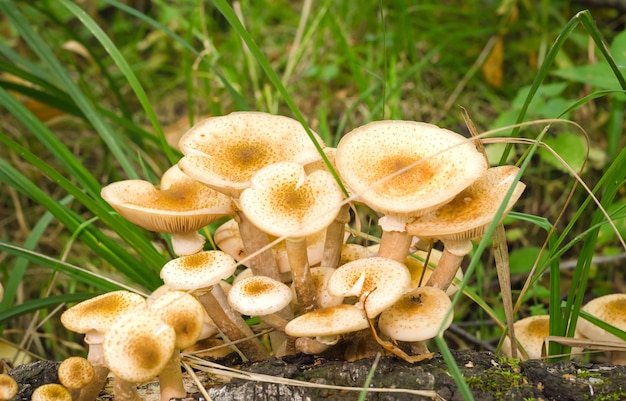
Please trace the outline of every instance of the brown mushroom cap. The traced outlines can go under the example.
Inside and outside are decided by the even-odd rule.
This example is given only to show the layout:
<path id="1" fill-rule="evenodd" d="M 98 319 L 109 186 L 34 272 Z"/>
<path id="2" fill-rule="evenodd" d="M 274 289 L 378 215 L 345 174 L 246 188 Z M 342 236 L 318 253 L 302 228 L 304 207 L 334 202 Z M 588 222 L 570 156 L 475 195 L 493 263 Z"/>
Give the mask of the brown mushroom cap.
<path id="1" fill-rule="evenodd" d="M 331 336 L 343 334 L 368 328 L 369 324 L 368 320 L 363 310 L 353 305 L 342 304 L 340 305 L 317 309 L 297 317 L 289 322 L 285 327 L 285 331 L 289 336 L 298 337 Z"/>
<path id="2" fill-rule="evenodd" d="M 0 374 L 0 400 L 4 401 L 5 400 L 12 400 L 16 396 L 19 389 L 18 384 L 14 378 L 6 374 Z"/>
<path id="3" fill-rule="evenodd" d="M 471 185 L 463 190 L 448 203 L 438 209 L 417 218 L 410 223 L 406 227 L 408 233 L 423 238 L 429 238 L 459 240 L 473 239 L 482 236 L 491 223 L 507 192 L 513 184 L 514 179 L 519 170 L 517 166 L 497 166 L 489 169 Z M 513 193 L 508 202 L 504 215 L 510 210 L 521 195 L 525 188 L 525 184 L 517 182 Z"/>
<path id="4" fill-rule="evenodd" d="M 90 383 L 95 378 L 95 371 L 93 365 L 85 358 L 77 356 L 72 356 L 62 361 L 58 368 L 58 377 L 62 385 L 69 389 L 79 389 Z"/>
<path id="5" fill-rule="evenodd" d="M 228 295 L 228 301 L 231 307 L 244 315 L 253 316 L 263 316 L 275 313 L 286 307 L 291 301 L 293 297 L 291 289 L 283 283 L 265 276 L 252 276 L 238 281 L 232 287 Z"/>
<path id="6" fill-rule="evenodd" d="M 376 211 L 387 215 L 418 216 L 438 208 L 455 197 L 460 192 L 481 176 L 487 168 L 487 162 L 481 153 L 477 151 L 473 143 L 462 136 L 453 132 L 427 123 L 408 121 L 376 121 L 357 128 L 342 137 L 337 147 L 335 158 L 340 175 L 357 197 Z M 407 171 L 394 175 L 400 169 L 414 165 Z"/>
<path id="7" fill-rule="evenodd" d="M 152 311 L 166 324 L 174 328 L 176 335 L 176 349 L 184 349 L 193 345 L 199 338 L 203 330 L 205 314 L 205 310 L 201 303 L 192 295 L 184 291 L 179 291 L 173 290 L 161 295 L 150 303 L 149 308 Z"/>
<path id="8" fill-rule="evenodd" d="M 278 237 L 285 236 L 292 238 L 299 238 L 311 235 L 320 231 L 328 226 L 338 214 L 343 200 L 343 194 L 331 174 L 322 170 L 317 170 L 307 176 L 301 164 L 290 162 L 279 162 L 267 166 L 258 171 L 251 179 L 251 186 L 242 192 L 240 199 L 241 209 L 253 224 L 270 234 Z"/>
<path id="9" fill-rule="evenodd" d="M 519 320 L 514 323 L 515 338 L 522 346 L 528 355 L 528 359 L 538 359 L 542 357 L 542 351 L 545 337 L 549 335 L 549 321 L 550 319 L 548 315 L 540 315 L 527 317 Z M 511 356 L 511 347 L 510 338 L 507 336 L 504 340 L 502 346 L 502 352 L 509 357 Z M 523 359 L 527 359 L 525 356 Z"/>
<path id="10" fill-rule="evenodd" d="M 282 161 L 290 161 L 306 164 L 319 160 L 320 156 L 301 124 L 297 121 L 287 117 L 258 112 L 236 112 L 229 115 L 205 119 L 193 126 L 183 137 L 178 146 L 185 155 L 179 162 L 180 169 L 191 177 L 235 198 L 239 197 L 240 192 L 249 186 L 252 175 L 265 166 Z M 314 133 L 317 142 L 323 147 L 323 141 Z"/>
<path id="11" fill-rule="evenodd" d="M 63 386 L 59 384 L 52 384 L 43 384 L 33 391 L 31 398 L 31 401 L 72 401 L 72 397 L 68 389 Z"/>
<path id="12" fill-rule="evenodd" d="M 232 257 L 221 251 L 204 251 L 196 254 L 179 257 L 168 262 L 164 265 L 160 273 L 160 276 L 166 285 L 172 289 L 181 290 L 196 290 L 210 287 L 216 284 L 221 280 L 229 277 L 236 271 L 236 262 Z"/>
<path id="13" fill-rule="evenodd" d="M 136 311 L 127 313 L 120 317 L 116 321 L 106 333 L 103 345 L 104 355 L 107 365 L 115 376 L 132 383 L 140 383 L 156 377 L 170 359 L 175 349 L 176 335 L 175 330 L 163 322 L 145 306 Z"/>
<path id="14" fill-rule="evenodd" d="M 616 294 L 611 294 L 599 297 L 592 300 L 582 307 L 582 310 L 621 330 L 626 331 L 626 293 L 618 293 Z M 623 340 L 601 328 L 584 319 L 579 319 L 576 327 L 578 331 L 587 338 L 600 341 L 608 341 L 623 342 Z"/>
<path id="15" fill-rule="evenodd" d="M 448 328 L 454 319 L 452 313 L 446 320 L 445 317 L 452 305 L 449 296 L 443 291 L 434 287 L 420 287 L 404 295 L 395 303 L 380 314 L 378 325 L 381 332 L 396 340 L 403 341 L 424 341 L 435 337 L 440 327 Z"/>
<path id="16" fill-rule="evenodd" d="M 411 274 L 405 265 L 390 259 L 379 257 L 371 257 L 350 262 L 341 266 L 335 270 L 328 282 L 328 290 L 331 295 L 338 296 L 358 296 L 369 318 L 374 318 L 394 303 L 408 290 L 411 280 Z"/>
<path id="17" fill-rule="evenodd" d="M 195 231 L 224 216 L 232 213 L 232 206 L 230 198 L 190 178 L 179 170 L 178 166 L 173 166 L 162 177 L 160 190 L 147 181 L 137 180 L 128 180 L 116 182 L 108 185 L 102 189 L 101 196 L 121 215 L 132 223 L 150 231 L 165 233 L 182 233 Z"/>
<path id="18" fill-rule="evenodd" d="M 84 334 L 92 330 L 104 333 L 121 314 L 129 310 L 139 307 L 145 303 L 145 299 L 139 295 L 128 291 L 121 290 L 107 293 L 100 295 L 77 304 L 63 312 L 61 316 L 61 322 L 67 329 L 77 333 Z"/>

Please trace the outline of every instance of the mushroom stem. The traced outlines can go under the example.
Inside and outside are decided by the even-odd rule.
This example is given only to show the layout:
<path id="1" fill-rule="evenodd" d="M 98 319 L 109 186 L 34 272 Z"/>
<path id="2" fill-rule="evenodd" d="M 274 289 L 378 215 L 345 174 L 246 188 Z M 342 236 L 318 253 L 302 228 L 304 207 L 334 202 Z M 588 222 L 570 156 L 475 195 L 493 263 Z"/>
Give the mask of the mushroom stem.
<path id="1" fill-rule="evenodd" d="M 271 314 L 267 315 L 258 317 L 262 322 L 271 327 L 284 333 L 285 327 L 288 322 L 289 321 L 285 319 L 278 314 Z M 284 337 L 282 340 L 284 341 Z"/>
<path id="2" fill-rule="evenodd" d="M 306 313 L 316 309 L 316 291 L 308 261 L 306 237 L 300 238 L 286 239 L 285 241 L 288 258 L 291 269 L 297 300 L 301 309 L 301 313 Z"/>
<path id="3" fill-rule="evenodd" d="M 117 401 L 143 401 L 143 400 L 138 393 L 136 384 L 122 379 L 118 377 L 114 377 L 113 384 L 113 399 Z"/>
<path id="4" fill-rule="evenodd" d="M 220 285 L 214 285 L 211 291 L 207 291 L 195 295 L 204 306 L 208 314 L 227 339 L 232 342 L 246 339 L 236 345 L 236 346 L 246 358 L 252 361 L 257 361 L 266 359 L 270 356 L 268 352 L 254 335 L 252 331 L 246 324 L 241 315 L 235 313 L 229 305 L 225 294 Z"/>
<path id="5" fill-rule="evenodd" d="M 381 238 L 378 256 L 398 261 L 398 262 L 405 263 L 411 242 L 411 236 L 405 231 L 383 231 Z"/>
<path id="6" fill-rule="evenodd" d="M 251 223 L 249 219 L 239 210 L 237 210 L 235 216 L 246 253 L 248 256 L 255 255 L 250 260 L 248 264 L 254 275 L 263 275 L 281 282 L 279 270 L 272 252 L 269 247 L 260 253 L 259 250 L 270 244 L 267 234 Z"/>
<path id="7" fill-rule="evenodd" d="M 426 285 L 438 288 L 444 291 L 451 285 L 463 259 L 472 249 L 472 242 L 468 240 L 455 241 L 451 240 L 449 241 L 444 241 L 444 250 L 437 266 L 434 270 Z"/>
<path id="8" fill-rule="evenodd" d="M 350 221 L 349 205 L 345 204 L 341 208 L 338 215 L 332 223 L 327 227 L 323 254 L 322 259 L 321 266 L 336 268 L 338 265 L 341 257 L 341 253 L 344 240 L 345 230 L 345 225 Z"/>
<path id="9" fill-rule="evenodd" d="M 325 344 L 312 337 L 300 337 L 296 339 L 295 346 L 297 351 L 300 352 L 311 355 L 316 355 L 321 353 L 327 350 L 330 346 L 329 344 Z"/>
<path id="10" fill-rule="evenodd" d="M 196 231 L 191 231 L 189 232 L 173 233 L 171 239 L 172 246 L 174 254 L 179 256 L 191 255 L 200 252 L 203 248 L 205 242 L 205 238 Z"/>
<path id="11" fill-rule="evenodd" d="M 109 370 L 105 363 L 102 345 L 103 338 L 103 334 L 95 331 L 91 331 L 85 334 L 85 341 L 89 347 L 87 359 L 93 366 L 94 370 L 94 377 L 92 381 L 80 390 L 78 401 L 94 401 L 104 387 Z"/>
<path id="12" fill-rule="evenodd" d="M 626 351 L 612 351 L 611 357 L 611 361 L 613 365 L 626 365 Z"/>
<path id="13" fill-rule="evenodd" d="M 176 349 L 171 357 L 159 374 L 159 380 L 161 401 L 168 401 L 172 398 L 185 398 L 187 394 L 183 383 L 181 366 L 180 365 L 180 352 Z"/>

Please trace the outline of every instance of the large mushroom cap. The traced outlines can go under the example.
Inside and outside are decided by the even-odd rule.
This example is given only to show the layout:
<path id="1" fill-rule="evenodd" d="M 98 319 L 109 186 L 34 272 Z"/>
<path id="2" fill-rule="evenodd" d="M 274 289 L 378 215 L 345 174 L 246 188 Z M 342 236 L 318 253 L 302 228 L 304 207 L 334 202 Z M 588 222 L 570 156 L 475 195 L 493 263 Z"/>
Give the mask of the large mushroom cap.
<path id="1" fill-rule="evenodd" d="M 303 167 L 299 164 L 291 162 L 280 162 L 265 167 L 256 173 L 251 180 L 251 187 L 243 191 L 240 198 L 241 209 L 252 223 L 269 234 L 280 237 L 285 236 L 293 238 L 308 236 L 320 231 L 328 226 L 335 218 L 339 212 L 343 198 L 343 194 L 331 174 L 322 170 L 317 170 L 307 176 Z"/>
<path id="2" fill-rule="evenodd" d="M 184 349 L 193 345 L 199 339 L 203 329 L 204 324 L 205 310 L 201 303 L 192 295 L 184 291 L 171 290 L 161 295 L 149 304 L 149 308 L 165 323 L 174 328 L 176 335 L 176 349 Z"/>
<path id="3" fill-rule="evenodd" d="M 210 118 L 199 122 L 184 135 L 179 144 L 179 148 L 186 155 L 179 162 L 180 168 L 191 177 L 233 197 L 237 198 L 242 190 L 249 186 L 252 175 L 265 166 L 282 161 L 293 161 L 304 165 L 319 160 L 320 156 L 301 124 L 297 121 L 287 117 L 258 112 L 236 112 L 225 116 Z M 314 135 L 321 147 L 325 146 L 320 138 Z"/>
<path id="4" fill-rule="evenodd" d="M 403 341 L 424 341 L 435 337 L 440 327 L 449 328 L 453 318 L 452 314 L 446 319 L 445 317 L 452 305 L 450 299 L 446 293 L 440 289 L 433 287 L 420 287 L 403 296 L 389 308 L 381 313 L 378 323 L 381 332 L 396 340 Z"/>
<path id="5" fill-rule="evenodd" d="M 537 316 L 530 316 L 519 320 L 514 323 L 515 338 L 522 346 L 528 357 L 523 356 L 523 359 L 538 359 L 542 357 L 542 352 L 545 339 L 549 334 L 549 325 L 550 317 L 547 315 L 539 315 Z M 502 352 L 511 358 L 511 347 L 510 338 L 507 336 L 504 340 L 502 346 Z"/>
<path id="6" fill-rule="evenodd" d="M 161 270 L 160 276 L 166 285 L 172 289 L 181 290 L 195 290 L 210 287 L 216 284 L 221 280 L 229 277 L 236 271 L 236 262 L 232 257 L 221 251 L 204 251 L 196 254 L 180 257 L 172 260 L 166 263 Z"/>
<path id="7" fill-rule="evenodd" d="M 61 322 L 67 329 L 77 333 L 84 334 L 93 330 L 103 334 L 119 316 L 125 312 L 141 306 L 145 303 L 145 299 L 139 295 L 128 291 L 120 290 L 106 293 L 84 301 L 73 306 L 61 314 Z"/>
<path id="8" fill-rule="evenodd" d="M 416 216 L 426 213 L 443 205 L 481 176 L 487 168 L 487 161 L 476 149 L 473 143 L 460 135 L 434 125 L 420 122 L 394 120 L 373 122 L 355 129 L 344 136 L 338 144 L 336 154 L 336 164 L 342 178 L 361 201 L 380 213 L 395 215 Z M 409 169 L 401 173 L 395 174 L 404 167 Z"/>
<path id="9" fill-rule="evenodd" d="M 626 294 L 621 293 L 611 294 L 599 297 L 592 300 L 582 307 L 582 310 L 621 330 L 626 331 Z M 600 341 L 609 341 L 622 342 L 624 341 L 603 329 L 584 319 L 579 319 L 576 328 L 581 334 L 587 338 Z"/>
<path id="10" fill-rule="evenodd" d="M 318 309 L 299 316 L 289 322 L 285 327 L 285 331 L 289 336 L 298 337 L 333 336 L 365 329 L 369 327 L 369 322 L 363 310 L 353 305 L 343 304 L 340 305 Z"/>
<path id="11" fill-rule="evenodd" d="M 507 192 L 511 187 L 519 168 L 514 166 L 497 166 L 489 169 L 471 185 L 462 191 L 451 201 L 438 209 L 419 217 L 407 225 L 406 229 L 409 234 L 418 236 L 422 238 L 430 238 L 460 240 L 471 239 L 482 236 L 493 220 Z M 516 181 L 514 191 L 507 204 L 504 214 L 508 213 L 525 189 L 525 184 Z"/>
<path id="12" fill-rule="evenodd" d="M 103 347 L 104 355 L 107 365 L 116 377 L 134 383 L 140 383 L 156 377 L 172 356 L 175 348 L 176 335 L 174 329 L 163 322 L 153 313 L 146 306 L 136 313 L 128 312 L 117 319 L 105 336 Z"/>
<path id="13" fill-rule="evenodd" d="M 194 231 L 209 224 L 219 218 L 232 213 L 232 207 L 230 198 L 192 179 L 181 172 L 177 166 L 173 166 L 162 177 L 160 190 L 147 181 L 137 180 L 128 180 L 116 182 L 108 185 L 102 189 L 101 196 L 121 215 L 132 223 L 150 231 L 166 233 L 182 233 Z"/>

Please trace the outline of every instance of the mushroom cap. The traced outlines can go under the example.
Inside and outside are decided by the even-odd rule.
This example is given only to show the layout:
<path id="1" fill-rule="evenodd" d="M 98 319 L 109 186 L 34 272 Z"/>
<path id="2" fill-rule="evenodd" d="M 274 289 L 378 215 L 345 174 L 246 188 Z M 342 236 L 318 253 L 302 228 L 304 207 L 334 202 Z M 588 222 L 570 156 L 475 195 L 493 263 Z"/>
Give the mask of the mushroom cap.
<path id="1" fill-rule="evenodd" d="M 160 189 L 147 181 L 137 180 L 128 180 L 111 183 L 102 189 L 101 196 L 108 203 L 122 216 L 134 224 L 150 231 L 165 233 L 181 233 L 195 231 L 224 216 L 232 213 L 232 203 L 230 198 L 192 179 L 180 171 L 177 166 L 173 166 L 162 176 Z"/>
<path id="2" fill-rule="evenodd" d="M 12 400 L 17 394 L 19 390 L 19 386 L 15 379 L 7 374 L 0 374 L 0 400 Z"/>
<path id="3" fill-rule="evenodd" d="M 347 263 L 337 268 L 328 281 L 328 290 L 331 295 L 338 296 L 357 296 L 364 308 L 368 317 L 373 318 L 377 316 L 384 310 L 393 304 L 408 290 L 411 280 L 411 274 L 405 265 L 397 261 L 381 257 L 371 257 Z"/>
<path id="4" fill-rule="evenodd" d="M 445 315 L 452 306 L 451 300 L 445 292 L 438 288 L 426 286 L 420 287 L 404 295 L 395 303 L 380 314 L 378 325 L 381 332 L 396 340 L 403 341 L 424 341 L 435 337 L 440 327 L 448 328 L 454 319 L 452 314 L 444 321 Z"/>
<path id="5" fill-rule="evenodd" d="M 106 334 L 103 344 L 104 357 L 107 365 L 115 376 L 133 383 L 140 383 L 156 377 L 172 356 L 175 349 L 176 335 L 175 330 L 162 321 L 152 312 L 146 306 L 136 311 L 127 313 L 119 317 Z"/>
<path id="6" fill-rule="evenodd" d="M 365 258 L 376 256 L 378 248 L 373 249 L 373 248 L 357 244 L 344 244 L 342 248 L 341 257 L 339 263 L 341 265 L 360 259 Z"/>
<path id="7" fill-rule="evenodd" d="M 74 332 L 84 334 L 93 330 L 103 334 L 121 314 L 145 304 L 145 299 L 138 294 L 123 290 L 119 290 L 103 294 L 81 302 L 68 309 L 61 314 L 61 322 L 65 328 Z"/>
<path id="8" fill-rule="evenodd" d="M 341 296 L 333 296 L 328 290 L 328 284 L 332 275 L 335 270 L 335 268 L 319 266 L 311 268 L 311 274 L 316 291 L 316 295 L 315 299 L 317 304 L 322 308 L 341 304 L 344 298 Z"/>
<path id="9" fill-rule="evenodd" d="M 461 135 L 434 125 L 420 122 L 394 120 L 373 122 L 357 128 L 342 137 L 338 145 L 335 157 L 338 170 L 342 178 L 357 197 L 373 209 L 386 215 L 417 216 L 438 208 L 450 200 L 482 175 L 487 168 L 487 161 L 476 149 L 473 143 Z M 397 171 L 405 168 L 409 169 L 394 176 Z"/>
<path id="10" fill-rule="evenodd" d="M 166 324 L 174 328 L 176 335 L 176 349 L 184 349 L 193 345 L 200 337 L 204 326 L 205 310 L 201 303 L 192 295 L 184 291 L 173 290 L 165 293 L 158 297 L 150 303 L 149 308 L 152 311 Z"/>
<path id="11" fill-rule="evenodd" d="M 340 305 L 317 309 L 297 317 L 289 322 L 285 328 L 285 333 L 290 336 L 297 337 L 330 336 L 338 335 L 365 329 L 369 327 L 369 322 L 362 309 L 353 305 L 342 304 Z"/>
<path id="12" fill-rule="evenodd" d="M 519 320 L 514 323 L 514 327 L 516 340 L 520 343 L 528 355 L 528 359 L 538 359 L 542 357 L 542 351 L 545 337 L 549 335 L 549 321 L 550 317 L 547 315 L 539 315 L 537 316 L 530 316 Z M 509 357 L 511 357 L 511 346 L 510 339 L 507 335 L 502 344 L 502 352 Z M 524 360 L 526 358 L 521 354 Z"/>
<path id="13" fill-rule="evenodd" d="M 265 276 L 252 276 L 238 281 L 232 287 L 228 295 L 228 301 L 232 308 L 244 315 L 253 316 L 265 316 L 279 311 L 289 305 L 292 300 L 293 296 L 291 289 L 283 283 Z"/>
<path id="14" fill-rule="evenodd" d="M 616 294 L 611 294 L 599 297 L 592 300 L 582 307 L 582 310 L 621 330 L 626 331 L 626 293 L 618 293 Z M 579 319 L 577 325 L 577 330 L 587 338 L 600 341 L 604 341 L 625 342 L 616 336 L 584 319 Z"/>
<path id="15" fill-rule="evenodd" d="M 319 160 L 320 156 L 303 127 L 298 121 L 287 117 L 258 112 L 236 112 L 225 116 L 208 118 L 194 125 L 180 140 L 179 147 L 185 155 L 178 163 L 181 169 L 191 177 L 235 198 L 246 188 L 250 186 L 250 177 L 264 166 L 282 161 L 293 161 L 304 165 Z M 322 140 L 314 132 L 314 137 L 320 146 L 324 147 Z"/>
<path id="16" fill-rule="evenodd" d="M 69 389 L 79 389 L 90 383 L 95 378 L 95 371 L 93 365 L 85 358 L 78 356 L 71 356 L 62 361 L 58 368 L 58 377 L 61 384 Z"/>
<path id="17" fill-rule="evenodd" d="M 307 176 L 303 167 L 299 164 L 291 162 L 279 162 L 267 166 L 258 171 L 251 179 L 251 186 L 242 192 L 240 199 L 240 205 L 243 212 L 253 224 L 269 234 L 279 237 L 301 238 L 318 232 L 327 227 L 338 215 L 343 199 L 343 194 L 331 174 L 322 170 L 317 170 Z"/>
<path id="18" fill-rule="evenodd" d="M 67 388 L 60 384 L 52 383 L 47 383 L 49 384 L 44 384 L 36 388 L 33 392 L 31 396 L 31 401 L 72 401 L 72 397 L 71 394 Z"/>
<path id="19" fill-rule="evenodd" d="M 164 265 L 160 273 L 160 277 L 169 288 L 176 290 L 196 290 L 210 287 L 216 284 L 221 280 L 229 277 L 236 271 L 236 261 L 229 255 L 221 251 L 204 251 L 196 254 L 184 256 L 171 260 Z"/>
<path id="20" fill-rule="evenodd" d="M 467 240 L 477 238 L 483 235 L 492 222 L 507 192 L 513 184 L 514 179 L 519 170 L 517 166 L 499 166 L 488 169 L 483 175 L 462 191 L 449 202 L 440 208 L 417 218 L 407 225 L 406 229 L 409 234 L 424 238 L 429 238 L 459 240 Z M 516 181 L 514 191 L 508 203 L 503 216 L 510 210 L 521 195 L 525 188 L 525 184 Z"/>

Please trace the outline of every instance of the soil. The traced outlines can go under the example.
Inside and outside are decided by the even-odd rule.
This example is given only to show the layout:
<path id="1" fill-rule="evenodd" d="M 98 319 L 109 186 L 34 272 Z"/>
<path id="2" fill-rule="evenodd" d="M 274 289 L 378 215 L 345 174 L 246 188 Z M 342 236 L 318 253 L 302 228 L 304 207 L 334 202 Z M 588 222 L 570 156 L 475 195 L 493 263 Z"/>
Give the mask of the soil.
<path id="1" fill-rule="evenodd" d="M 476 400 L 484 401 L 495 400 L 525 401 L 530 400 L 580 401 L 589 400 L 626 400 L 626 366 L 604 365 L 566 361 L 551 363 L 534 360 L 522 362 L 498 357 L 489 352 L 465 351 L 453 351 L 453 355 Z M 282 384 L 274 380 L 267 382 L 233 379 L 224 384 L 225 379 L 200 371 L 197 375 L 213 401 L 294 400 L 356 400 L 374 362 L 372 358 L 349 362 L 306 355 L 298 355 L 237 366 L 242 371 L 259 373 L 276 378 L 286 378 L 311 383 L 351 387 L 355 390 L 320 388 Z M 370 389 L 397 389 L 392 392 L 369 392 L 366 400 L 424 400 L 441 399 L 451 401 L 463 400 L 443 358 L 437 354 L 431 359 L 412 364 L 394 357 L 381 357 L 371 380 Z M 33 390 L 42 383 L 57 382 L 56 362 L 40 361 L 15 368 L 9 372 L 20 384 L 20 392 L 16 400 L 29 400 Z M 141 386 L 141 393 L 147 401 L 158 400 L 158 381 Z M 187 375 L 186 384 L 191 401 L 203 399 L 193 381 Z M 101 395 L 100 401 L 112 400 L 110 382 Z M 421 390 L 423 395 L 412 394 L 398 389 Z M 231 365 L 232 361 L 222 363 Z"/>

